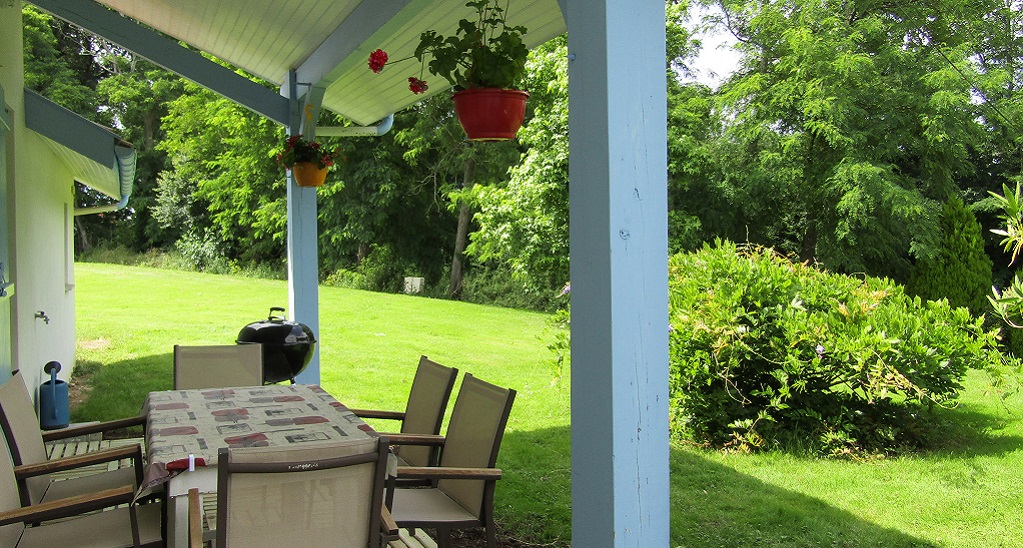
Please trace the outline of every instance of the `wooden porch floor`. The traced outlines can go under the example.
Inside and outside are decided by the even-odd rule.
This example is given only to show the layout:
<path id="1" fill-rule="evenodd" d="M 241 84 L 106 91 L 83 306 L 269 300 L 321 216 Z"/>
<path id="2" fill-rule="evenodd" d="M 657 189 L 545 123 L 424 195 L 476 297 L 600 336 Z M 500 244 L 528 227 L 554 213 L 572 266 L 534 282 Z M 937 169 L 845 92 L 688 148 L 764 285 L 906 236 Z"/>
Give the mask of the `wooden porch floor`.
<path id="1" fill-rule="evenodd" d="M 141 438 L 105 440 L 99 439 L 98 435 L 46 443 L 48 457 L 52 459 L 78 455 L 92 451 L 114 447 L 129 446 L 144 443 Z M 389 542 L 389 548 L 437 548 L 436 542 L 424 531 L 419 528 L 413 531 L 400 530 L 400 540 Z M 65 471 L 53 474 L 54 478 L 64 479 L 86 475 L 131 465 L 130 459 L 84 467 L 75 470 Z M 209 537 L 212 533 L 212 525 L 216 525 L 217 511 L 215 497 L 203 497 L 204 525 L 203 524 L 204 536 Z"/>

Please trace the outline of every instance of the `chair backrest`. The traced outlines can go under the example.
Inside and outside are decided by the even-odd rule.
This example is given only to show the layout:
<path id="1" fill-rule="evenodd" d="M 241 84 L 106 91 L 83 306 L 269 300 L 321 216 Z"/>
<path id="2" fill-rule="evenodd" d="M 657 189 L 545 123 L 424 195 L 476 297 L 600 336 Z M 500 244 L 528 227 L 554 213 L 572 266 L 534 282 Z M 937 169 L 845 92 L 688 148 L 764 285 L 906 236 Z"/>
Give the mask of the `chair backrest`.
<path id="1" fill-rule="evenodd" d="M 383 498 L 388 442 L 385 437 L 292 447 L 222 448 L 218 456 L 217 528 L 217 545 L 229 547 L 256 546 L 300 546 L 375 547 L 380 545 L 380 518 Z"/>
<path id="2" fill-rule="evenodd" d="M 259 343 L 248 344 L 201 346 L 174 345 L 174 386 L 175 390 L 192 389 L 236 387 L 243 386 L 258 386 L 263 384 L 263 360 L 262 347 Z"/>
<path id="3" fill-rule="evenodd" d="M 499 387 L 478 379 L 467 373 L 464 377 L 448 426 L 445 443 L 440 457 L 440 467 L 495 468 L 501 442 L 516 392 L 512 390 Z M 482 480 L 458 480 L 444 479 L 438 481 L 437 487 L 447 493 L 450 497 L 479 518 L 483 508 L 486 482 Z"/>
<path id="4" fill-rule="evenodd" d="M 6 442 L 10 450 L 10 457 L 15 465 L 35 464 L 47 461 L 47 455 L 32 397 L 24 381 L 24 376 L 17 371 L 9 380 L 0 387 L 0 421 Z M 29 478 L 25 482 L 28 499 L 25 503 L 37 503 L 42 497 L 49 485 L 50 481 L 48 474 Z"/>
<path id="5" fill-rule="evenodd" d="M 5 512 L 15 510 L 21 507 L 19 492 L 14 472 L 14 464 L 6 440 L 0 440 L 0 512 Z M 16 546 L 25 528 L 24 523 L 13 523 L 0 527 L 0 546 L 7 547 Z M 8 384 L 16 379 L 8 380 Z"/>
<path id="6" fill-rule="evenodd" d="M 441 365 L 429 359 L 425 356 L 421 356 L 415 376 L 412 383 L 401 428 L 401 433 L 427 434 L 439 434 L 441 426 L 450 396 L 458 373 L 457 369 Z M 400 448 L 400 455 L 410 466 L 430 466 L 431 447 L 407 445 Z"/>

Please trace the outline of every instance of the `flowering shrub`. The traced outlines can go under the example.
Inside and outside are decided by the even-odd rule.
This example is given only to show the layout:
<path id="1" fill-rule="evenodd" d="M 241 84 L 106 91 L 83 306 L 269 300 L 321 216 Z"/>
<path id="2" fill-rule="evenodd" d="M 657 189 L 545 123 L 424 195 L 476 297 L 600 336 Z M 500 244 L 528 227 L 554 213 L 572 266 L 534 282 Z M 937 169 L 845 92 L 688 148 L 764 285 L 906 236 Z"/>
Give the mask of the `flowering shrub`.
<path id="1" fill-rule="evenodd" d="M 471 0 L 464 5 L 476 10 L 476 20 L 461 19 L 455 35 L 446 37 L 432 30 L 424 31 L 413 56 L 427 67 L 434 76 L 442 77 L 457 89 L 482 88 L 497 88 L 508 89 L 516 87 L 525 75 L 525 63 L 528 56 L 528 50 L 522 41 L 522 35 L 528 31 L 524 26 L 506 26 L 506 10 L 500 6 L 499 0 Z M 379 49 L 369 54 L 369 69 L 379 74 L 388 63 L 388 54 Z M 409 77 L 409 90 L 416 94 L 423 93 L 429 88 L 420 71 L 419 77 Z"/>
<path id="2" fill-rule="evenodd" d="M 966 308 L 951 308 L 946 301 L 923 301 L 906 296 L 902 288 L 887 280 L 837 275 L 786 260 L 771 251 L 719 243 L 694 253 L 674 255 L 669 262 L 671 403 L 673 435 L 715 445 L 745 448 L 770 447 L 795 439 L 835 454 L 917 447 L 925 442 L 931 421 L 926 409 L 953 402 L 968 368 L 998 368 L 1005 358 L 997 352 L 997 331 L 985 331 L 982 318 L 974 318 Z"/>
<path id="3" fill-rule="evenodd" d="M 321 169 L 334 165 L 338 150 L 324 147 L 316 141 L 308 141 L 298 134 L 288 138 L 282 151 L 277 154 L 277 159 L 279 163 L 288 169 L 292 168 L 295 163 L 304 162 L 315 163 Z"/>

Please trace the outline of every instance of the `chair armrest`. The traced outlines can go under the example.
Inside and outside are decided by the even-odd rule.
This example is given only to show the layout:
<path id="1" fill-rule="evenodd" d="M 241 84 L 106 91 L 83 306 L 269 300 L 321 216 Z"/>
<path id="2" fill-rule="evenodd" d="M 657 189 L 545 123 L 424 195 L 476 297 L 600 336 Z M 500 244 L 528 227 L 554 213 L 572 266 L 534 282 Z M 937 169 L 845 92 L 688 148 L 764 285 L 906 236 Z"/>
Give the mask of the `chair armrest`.
<path id="1" fill-rule="evenodd" d="M 21 522 L 30 523 L 44 521 L 76 515 L 122 504 L 131 503 L 135 493 L 134 488 L 128 484 L 120 487 L 105 490 L 32 505 L 9 511 L 0 513 L 0 526 Z"/>
<path id="2" fill-rule="evenodd" d="M 381 508 L 381 533 L 385 542 L 399 539 L 399 528 L 385 504 Z"/>
<path id="3" fill-rule="evenodd" d="M 190 488 L 188 491 L 188 520 L 189 542 L 189 548 L 201 548 L 203 544 L 202 517 L 202 510 L 200 506 L 200 497 L 198 488 Z"/>
<path id="4" fill-rule="evenodd" d="M 393 411 L 358 409 L 348 409 L 357 416 L 361 418 L 383 419 L 398 420 L 404 420 L 405 416 L 405 412 Z"/>
<path id="5" fill-rule="evenodd" d="M 441 435 L 413 434 L 390 433 L 388 434 L 380 434 L 387 436 L 391 445 L 411 445 L 434 446 L 443 446 L 445 442 L 445 437 Z"/>
<path id="6" fill-rule="evenodd" d="M 53 431 L 44 432 L 42 435 L 44 442 L 52 441 L 72 437 L 80 436 L 134 426 L 146 426 L 146 416 L 139 415 L 139 416 L 120 419 L 93 424 L 89 424 L 62 429 Z"/>
<path id="7" fill-rule="evenodd" d="M 486 480 L 494 480 L 501 479 L 503 470 L 495 468 L 466 468 L 444 467 L 403 467 L 399 466 L 397 469 L 397 478 L 420 479 L 463 479 Z"/>
<path id="8" fill-rule="evenodd" d="M 142 453 L 140 444 L 134 445 L 108 449 L 57 459 L 50 460 L 39 463 L 15 466 L 15 475 L 20 479 L 61 471 L 73 469 L 95 464 L 131 458 L 137 471 L 142 470 Z"/>

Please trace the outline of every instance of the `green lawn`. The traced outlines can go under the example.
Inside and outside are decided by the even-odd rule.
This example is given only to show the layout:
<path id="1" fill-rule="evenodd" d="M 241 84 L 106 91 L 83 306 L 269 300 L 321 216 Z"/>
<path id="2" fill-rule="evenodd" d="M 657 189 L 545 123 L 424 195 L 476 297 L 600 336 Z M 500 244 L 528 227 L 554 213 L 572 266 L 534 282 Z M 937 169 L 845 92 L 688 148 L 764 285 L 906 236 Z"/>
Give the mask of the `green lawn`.
<path id="1" fill-rule="evenodd" d="M 994 399 L 983 395 L 983 379 L 972 375 L 961 407 L 940 413 L 951 421 L 940 450 L 910 457 L 854 462 L 811 459 L 779 453 L 736 455 L 680 446 L 671 448 L 672 545 L 682 546 L 1022 546 L 1023 427 L 1018 399 L 1010 401 L 1011 414 Z M 518 391 L 498 465 L 506 471 L 497 489 L 498 524 L 517 538 L 553 546 L 567 546 L 570 528 L 569 389 L 567 380 L 555 386 L 544 341 L 540 339 L 546 315 L 471 304 L 321 287 L 320 349 L 323 387 L 349 406 L 401 409 L 419 354 Z M 97 264 L 77 264 L 78 361 L 89 375 L 90 396 L 73 414 L 74 420 L 112 418 L 136 413 L 148 391 L 171 388 L 172 345 L 232 343 L 243 325 L 266 317 L 269 307 L 288 304 L 284 282 Z"/>

